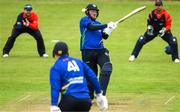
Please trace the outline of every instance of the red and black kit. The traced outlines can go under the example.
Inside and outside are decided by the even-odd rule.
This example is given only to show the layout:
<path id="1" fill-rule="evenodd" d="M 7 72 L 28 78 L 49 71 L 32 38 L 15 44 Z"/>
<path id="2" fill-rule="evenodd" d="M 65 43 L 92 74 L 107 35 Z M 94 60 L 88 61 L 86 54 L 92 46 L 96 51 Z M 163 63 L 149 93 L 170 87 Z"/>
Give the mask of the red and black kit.
<path id="1" fill-rule="evenodd" d="M 27 17 L 25 13 L 23 12 L 18 15 L 17 20 L 12 30 L 12 32 L 5 45 L 3 49 L 3 54 L 9 54 L 9 53 L 13 46 L 16 39 L 19 35 L 23 33 L 27 33 L 29 34 L 36 40 L 37 44 L 38 52 L 41 57 L 44 53 L 45 55 L 45 47 L 43 38 L 41 33 L 38 27 L 38 17 L 36 13 L 35 12 L 31 12 L 31 14 Z M 23 23 L 23 21 L 26 22 L 28 21 L 29 23 L 28 27 L 27 25 L 26 27 Z"/>

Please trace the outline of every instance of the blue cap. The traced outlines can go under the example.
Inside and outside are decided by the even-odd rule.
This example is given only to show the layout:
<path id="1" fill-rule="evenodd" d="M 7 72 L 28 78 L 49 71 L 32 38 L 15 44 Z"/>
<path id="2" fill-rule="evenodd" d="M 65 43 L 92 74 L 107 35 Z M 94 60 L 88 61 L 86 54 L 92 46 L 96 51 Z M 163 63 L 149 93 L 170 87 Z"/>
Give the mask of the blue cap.
<path id="1" fill-rule="evenodd" d="M 31 4 L 27 4 L 24 6 L 24 10 L 31 11 L 32 9 L 32 5 Z"/>

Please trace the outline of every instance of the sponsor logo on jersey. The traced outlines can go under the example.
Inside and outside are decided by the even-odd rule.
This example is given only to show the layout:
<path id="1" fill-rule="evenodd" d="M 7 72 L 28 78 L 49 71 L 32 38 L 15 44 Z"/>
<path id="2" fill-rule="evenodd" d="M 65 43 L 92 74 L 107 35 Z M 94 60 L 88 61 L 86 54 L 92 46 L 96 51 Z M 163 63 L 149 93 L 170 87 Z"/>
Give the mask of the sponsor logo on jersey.
<path id="1" fill-rule="evenodd" d="M 83 83 L 83 77 L 81 76 L 79 77 L 70 78 L 69 81 L 70 84 L 78 84 Z"/>

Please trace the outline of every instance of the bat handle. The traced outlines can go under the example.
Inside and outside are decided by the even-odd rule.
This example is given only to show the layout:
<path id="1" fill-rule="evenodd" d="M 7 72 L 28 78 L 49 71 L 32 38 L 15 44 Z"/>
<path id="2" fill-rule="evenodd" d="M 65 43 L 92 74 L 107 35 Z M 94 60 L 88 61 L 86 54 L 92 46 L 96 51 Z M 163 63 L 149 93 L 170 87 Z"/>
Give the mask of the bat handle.
<path id="1" fill-rule="evenodd" d="M 119 22 L 117 21 L 115 23 L 117 26 Z"/>

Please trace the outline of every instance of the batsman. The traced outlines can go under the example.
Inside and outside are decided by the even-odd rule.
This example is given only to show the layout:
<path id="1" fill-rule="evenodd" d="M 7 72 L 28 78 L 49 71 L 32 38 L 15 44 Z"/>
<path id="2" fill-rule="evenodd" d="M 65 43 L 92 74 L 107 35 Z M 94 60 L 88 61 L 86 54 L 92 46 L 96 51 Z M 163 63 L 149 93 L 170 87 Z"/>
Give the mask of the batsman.
<path id="1" fill-rule="evenodd" d="M 147 30 L 144 34 L 143 36 L 140 36 L 132 52 L 130 58 L 129 56 L 129 61 L 135 61 L 135 60 L 138 56 L 139 53 L 143 46 L 152 40 L 156 37 L 159 36 L 165 41 L 168 43 L 171 50 L 172 60 L 175 63 L 179 63 L 178 48 L 178 43 L 177 38 L 172 35 L 170 28 L 171 28 L 172 20 L 170 15 L 163 7 L 163 2 L 160 0 L 155 0 L 155 10 L 151 11 L 147 20 Z"/>
<path id="2" fill-rule="evenodd" d="M 114 22 L 110 22 L 107 24 L 102 24 L 98 21 L 96 21 L 97 18 L 99 14 L 99 10 L 96 4 L 88 4 L 86 8 L 85 7 L 85 12 L 86 16 L 81 18 L 80 23 L 80 31 L 81 35 L 80 42 L 80 48 L 82 55 L 82 59 L 97 75 L 98 71 L 98 64 L 100 67 L 100 74 L 99 79 L 101 87 L 103 91 L 103 95 L 106 95 L 106 92 L 110 78 L 110 77 L 112 70 L 112 64 L 110 60 L 109 53 L 108 49 L 105 48 L 103 43 L 103 39 L 107 39 L 109 37 L 111 33 L 117 26 Z M 90 91 L 90 96 L 92 100 L 94 97 L 94 88 L 93 88 L 91 83 L 88 81 L 88 87 Z"/>

